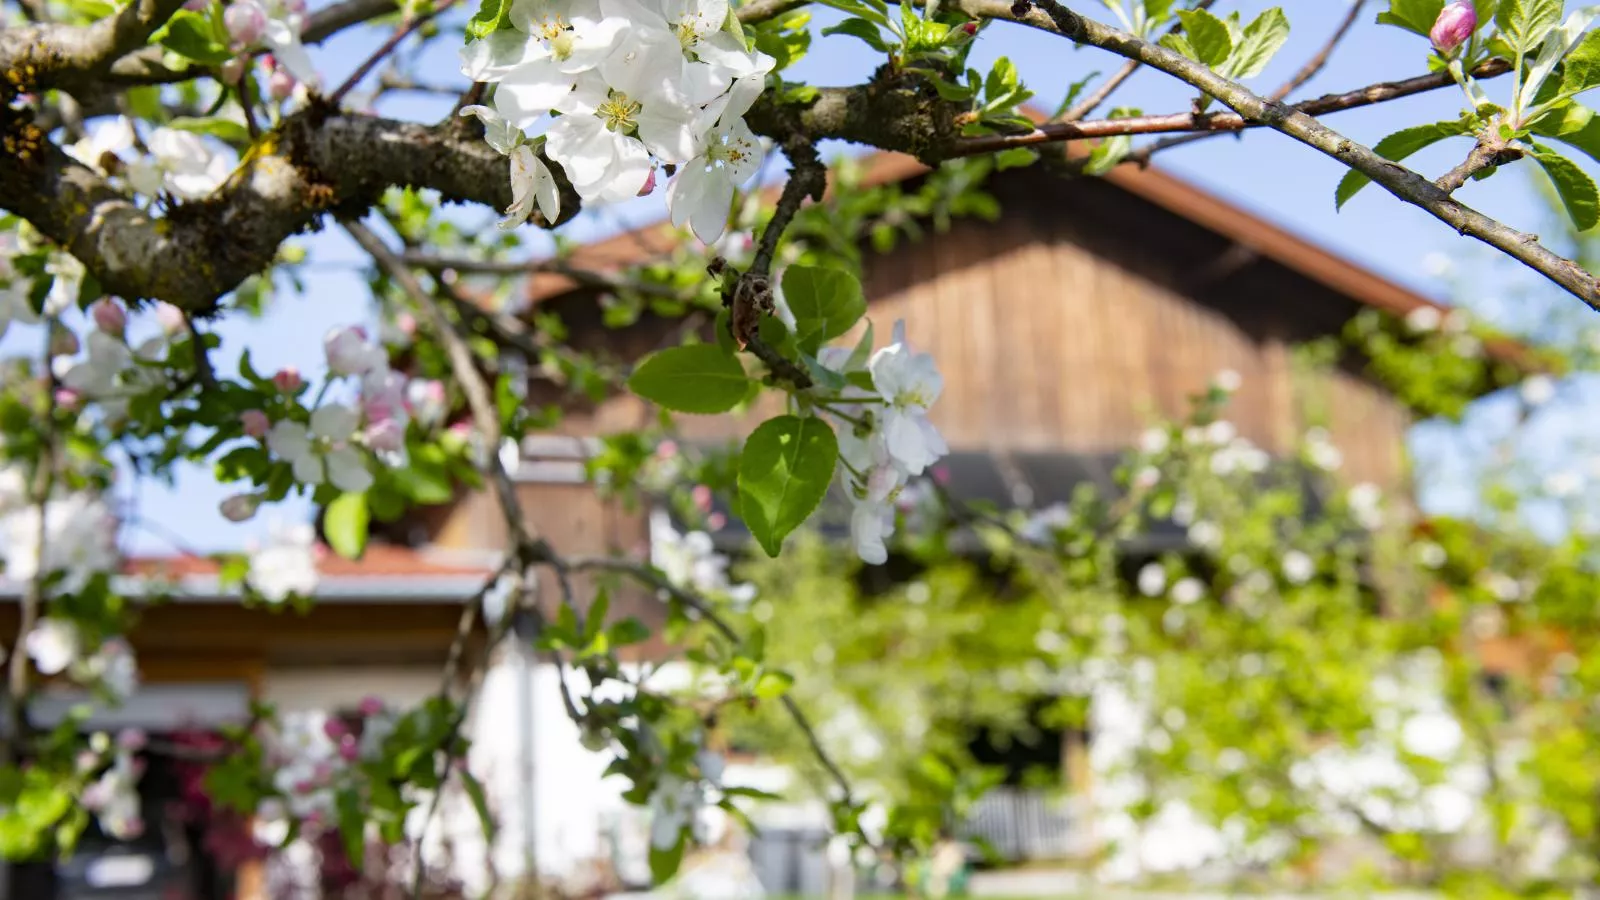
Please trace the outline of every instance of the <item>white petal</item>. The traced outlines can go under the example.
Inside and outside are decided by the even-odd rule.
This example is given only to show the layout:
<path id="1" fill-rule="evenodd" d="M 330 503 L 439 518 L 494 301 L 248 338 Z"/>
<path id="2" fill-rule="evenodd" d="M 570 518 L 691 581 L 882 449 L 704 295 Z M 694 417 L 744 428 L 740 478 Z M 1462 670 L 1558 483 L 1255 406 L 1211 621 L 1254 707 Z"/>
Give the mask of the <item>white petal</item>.
<path id="1" fill-rule="evenodd" d="M 356 493 L 365 492 L 375 481 L 365 458 L 359 451 L 349 447 L 342 447 L 330 451 L 327 455 L 328 476 L 331 483 L 343 491 Z"/>
<path id="2" fill-rule="evenodd" d="M 313 486 L 323 483 L 326 479 L 322 456 L 309 451 L 303 455 L 293 458 L 292 467 L 296 480 L 304 485 Z"/>
<path id="3" fill-rule="evenodd" d="M 347 440 L 355 431 L 359 424 L 360 416 L 356 410 L 338 403 L 328 403 L 314 411 L 311 416 L 310 431 L 315 437 L 336 441 Z"/>
<path id="4" fill-rule="evenodd" d="M 309 432 L 304 424 L 285 419 L 274 423 L 267 437 L 268 447 L 274 455 L 282 459 L 293 462 L 310 454 Z"/>

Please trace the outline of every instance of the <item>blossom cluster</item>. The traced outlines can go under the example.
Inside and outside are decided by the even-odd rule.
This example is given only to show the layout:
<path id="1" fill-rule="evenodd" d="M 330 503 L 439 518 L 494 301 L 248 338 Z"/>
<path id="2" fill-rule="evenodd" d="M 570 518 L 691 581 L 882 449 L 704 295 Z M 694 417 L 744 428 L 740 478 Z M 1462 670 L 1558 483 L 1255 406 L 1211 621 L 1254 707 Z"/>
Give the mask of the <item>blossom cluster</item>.
<path id="1" fill-rule="evenodd" d="M 906 339 L 904 321 L 895 323 L 890 344 L 865 357 L 864 348 L 824 347 L 819 354 L 819 363 L 843 375 L 862 372 L 869 374 L 873 390 L 847 389 L 842 405 L 826 407 L 839 421 L 840 479 L 852 503 L 851 536 L 859 557 L 871 565 L 887 561 L 886 539 L 893 534 L 897 499 L 912 477 L 922 475 L 948 452 L 948 447 L 927 413 L 942 391 L 943 380 L 931 355 L 914 349 Z"/>
<path id="2" fill-rule="evenodd" d="M 730 16 L 727 0 L 514 0 L 509 13 L 512 25 L 464 48 L 462 72 L 474 80 L 497 85 L 491 106 L 470 106 L 461 111 L 482 120 L 489 145 L 509 157 L 513 203 L 501 225 L 507 229 L 523 223 L 536 207 L 547 221 L 555 221 L 561 212 L 556 178 L 529 140 L 528 129 L 543 125 L 543 155 L 558 163 L 576 193 L 586 202 L 613 202 L 652 192 L 663 166 L 676 169 L 666 195 L 674 225 L 689 225 L 702 242 L 713 243 L 723 234 L 736 188 L 755 174 L 764 155 L 743 117 L 759 95 L 775 62 L 769 55 L 744 48 L 740 39 L 725 29 Z"/>
<path id="3" fill-rule="evenodd" d="M 449 410 L 444 384 L 429 379 L 410 379 L 389 367 L 387 351 L 369 340 L 363 328 L 352 326 L 330 330 L 324 341 L 328 375 L 333 380 L 349 378 L 359 383 L 359 396 L 352 402 L 324 401 L 311 410 L 307 421 L 285 416 L 273 421 L 264 410 L 250 409 L 240 415 L 241 430 L 247 437 L 262 441 L 274 457 L 289 464 L 298 483 L 312 488 L 327 483 L 343 492 L 361 493 L 374 484 L 373 457 L 393 467 L 406 464 L 406 432 L 412 420 L 428 428 L 442 424 Z M 222 501 L 222 513 L 233 522 L 253 518 L 263 498 L 258 494 L 239 494 Z M 294 397 L 304 388 L 304 381 L 297 371 L 286 367 L 271 379 L 279 392 Z M 287 533 L 273 540 L 279 546 L 307 543 Z"/>
<path id="4" fill-rule="evenodd" d="M 226 156 L 218 153 L 197 134 L 165 126 L 153 128 L 141 142 L 130 119 L 121 116 L 97 122 L 86 136 L 65 148 L 68 155 L 105 177 L 121 177 L 138 194 L 152 199 L 166 193 L 180 199 L 191 200 L 206 196 L 227 180 L 232 168 Z"/>
<path id="5" fill-rule="evenodd" d="M 262 801 L 257 813 L 260 828 L 290 833 L 286 826 L 292 821 L 304 829 L 330 828 L 335 824 L 337 795 L 343 789 L 359 787 L 360 763 L 381 758 L 387 738 L 394 732 L 399 716 L 376 698 L 365 699 L 351 720 L 317 711 L 287 713 L 259 729 L 263 747 L 262 759 L 274 793 Z M 280 837 L 267 843 L 282 843 Z"/>
<path id="6" fill-rule="evenodd" d="M 118 734 L 112 749 L 112 761 L 95 781 L 85 787 L 80 798 L 82 805 L 95 815 L 105 833 L 118 840 L 130 840 L 142 834 L 145 828 L 138 786 L 145 769 L 144 761 L 135 755 L 146 746 L 146 736 L 141 730 L 127 729 Z M 101 753 L 89 752 L 82 757 L 81 766 L 92 771 L 100 765 Z M 104 746 L 110 740 L 103 734 L 97 734 L 92 745 Z"/>

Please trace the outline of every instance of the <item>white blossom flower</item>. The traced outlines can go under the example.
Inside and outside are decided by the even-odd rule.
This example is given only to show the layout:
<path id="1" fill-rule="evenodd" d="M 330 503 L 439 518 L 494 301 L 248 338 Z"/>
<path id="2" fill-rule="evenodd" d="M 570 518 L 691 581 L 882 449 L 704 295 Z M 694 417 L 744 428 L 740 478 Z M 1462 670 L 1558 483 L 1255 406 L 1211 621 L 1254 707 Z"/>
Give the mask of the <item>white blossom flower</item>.
<path id="1" fill-rule="evenodd" d="M 59 674 L 76 662 L 81 653 L 81 637 L 77 625 L 70 620 L 46 616 L 40 618 L 24 640 L 25 650 L 39 672 L 47 676 Z"/>
<path id="2" fill-rule="evenodd" d="M 376 369 L 387 367 L 388 361 L 387 355 L 382 348 L 370 342 L 364 329 L 357 326 L 347 326 L 330 330 L 324 338 L 324 349 L 330 374 L 335 376 L 364 375 Z"/>
<path id="3" fill-rule="evenodd" d="M 546 153 L 560 164 L 576 191 L 585 202 L 598 203 L 622 201 L 638 195 L 653 169 L 650 152 L 639 135 L 645 108 L 642 101 L 611 87 L 597 73 L 585 73 L 558 109 L 562 114 L 547 130 Z M 658 101 L 655 106 L 668 106 L 670 102 Z"/>
<path id="4" fill-rule="evenodd" d="M 406 386 L 406 402 L 414 418 L 425 428 L 432 429 L 442 424 L 449 411 L 447 392 L 443 383 L 437 380 L 421 379 L 414 379 Z"/>
<path id="5" fill-rule="evenodd" d="M 270 530 L 267 542 L 250 554 L 246 580 L 250 587 L 272 603 L 281 603 L 292 595 L 308 597 L 314 592 L 319 580 L 316 564 L 315 533 L 311 526 L 302 524 L 287 526 L 279 524 Z"/>
<path id="6" fill-rule="evenodd" d="M 1417 561 L 1428 569 L 1437 569 L 1443 566 L 1448 560 L 1448 555 L 1444 548 L 1438 544 L 1430 541 L 1418 543 L 1414 550 Z"/>
<path id="7" fill-rule="evenodd" d="M 137 660 L 131 645 L 121 637 L 106 640 L 96 652 L 83 662 L 84 673 L 88 678 L 99 682 L 121 703 L 132 697 L 139 685 L 139 673 Z"/>
<path id="8" fill-rule="evenodd" d="M 1193 577 L 1184 577 L 1174 584 L 1169 595 L 1170 599 L 1175 603 L 1181 605 L 1190 605 L 1200 600 L 1205 594 L 1205 587 L 1199 580 Z"/>
<path id="9" fill-rule="evenodd" d="M 129 840 L 142 834 L 144 829 L 138 783 L 144 771 L 144 764 L 133 757 L 131 750 L 119 749 L 113 764 L 97 781 L 85 788 L 80 799 L 84 807 L 95 814 L 103 830 L 117 840 Z"/>
<path id="10" fill-rule="evenodd" d="M 1204 549 L 1214 549 L 1220 546 L 1222 539 L 1222 532 L 1219 526 L 1212 522 L 1205 520 L 1199 520 L 1189 526 L 1187 533 L 1189 540 L 1197 547 Z"/>
<path id="11" fill-rule="evenodd" d="M 153 197 L 165 191 L 181 199 L 197 199 L 211 193 L 227 179 L 232 169 L 225 157 L 208 146 L 199 135 L 175 129 L 162 127 L 153 130 L 145 143 L 151 154 L 131 162 L 127 168 L 128 183 L 139 193 Z"/>
<path id="12" fill-rule="evenodd" d="M 875 388 L 887 403 L 882 407 L 884 444 L 892 461 L 910 475 L 918 475 L 948 452 L 948 448 L 938 431 L 927 418 L 927 412 L 942 392 L 943 380 L 931 355 L 914 351 L 905 338 L 904 321 L 898 321 L 893 328 L 893 343 L 872 354 L 869 366 Z"/>
<path id="13" fill-rule="evenodd" d="M 102 499 L 87 493 L 73 493 L 44 504 L 43 555 L 40 548 L 40 508 L 36 505 L 26 505 L 8 514 L 0 523 L 0 558 L 4 559 L 6 575 L 15 581 L 30 581 L 40 573 L 64 573 L 60 589 L 68 593 L 80 591 L 95 574 L 113 572 L 118 564 L 115 519 Z"/>
<path id="14" fill-rule="evenodd" d="M 107 154 L 122 161 L 122 155 L 135 147 L 135 136 L 131 122 L 124 116 L 95 121 L 84 138 L 63 147 L 68 156 L 106 177 L 115 174 L 105 166 Z"/>
<path id="15" fill-rule="evenodd" d="M 1523 381 L 1520 387 L 1520 394 L 1522 399 L 1527 405 L 1535 407 L 1544 405 L 1554 398 L 1556 387 L 1555 382 L 1547 375 L 1535 375 Z"/>
<path id="16" fill-rule="evenodd" d="M 887 503 L 866 500 L 857 502 L 853 508 L 850 525 L 852 541 L 859 558 L 870 565 L 880 565 L 886 562 L 888 556 L 885 541 L 894 531 L 894 507 Z"/>
<path id="17" fill-rule="evenodd" d="M 1433 332 L 1439 329 L 1443 321 L 1444 315 L 1438 307 L 1430 305 L 1424 305 L 1416 308 L 1407 313 L 1404 320 L 1407 329 L 1414 333 L 1425 334 Z"/>
<path id="18" fill-rule="evenodd" d="M 499 112 L 519 128 L 525 128 L 565 99 L 578 75 L 592 70 L 613 54 L 630 25 L 625 18 L 603 14 L 594 0 L 555 3 L 550 0 L 514 0 L 510 18 L 515 30 L 499 32 L 462 49 L 462 72 L 474 80 L 498 84 L 494 99 Z"/>
<path id="19" fill-rule="evenodd" d="M 281 420 L 274 424 L 267 438 L 268 447 L 274 454 L 292 465 L 296 479 L 305 485 L 313 486 L 327 482 L 345 492 L 362 492 L 371 486 L 374 480 L 366 459 L 360 451 L 350 444 L 361 418 L 356 411 L 342 404 L 328 403 L 312 413 L 310 426 L 288 419 Z"/>
<path id="20" fill-rule="evenodd" d="M 1360 526 L 1373 531 L 1382 525 L 1383 517 L 1381 506 L 1382 492 L 1378 486 L 1369 482 L 1363 482 L 1350 488 L 1346 495 L 1352 514 Z"/>
<path id="21" fill-rule="evenodd" d="M 651 520 L 651 539 L 650 548 L 651 562 L 674 586 L 706 593 L 724 594 L 735 591 L 747 600 L 753 597 L 753 587 L 746 585 L 735 586 L 729 583 L 727 570 L 730 559 L 716 551 L 710 535 L 702 531 L 692 531 L 682 535 L 675 530 L 664 515 L 654 515 Z"/>
<path id="22" fill-rule="evenodd" d="M 1340 468 L 1343 462 L 1342 452 L 1332 443 L 1331 437 L 1325 428 L 1315 427 L 1306 432 L 1305 452 L 1308 461 L 1314 466 L 1325 471 L 1334 471 Z"/>
<path id="23" fill-rule="evenodd" d="M 1144 431 L 1141 435 L 1139 441 L 1140 450 L 1147 455 L 1155 455 L 1164 452 L 1169 444 L 1169 436 L 1168 429 L 1161 427 L 1152 427 Z"/>
<path id="24" fill-rule="evenodd" d="M 692 826 L 700 805 L 702 791 L 697 783 L 667 772 L 661 776 L 649 799 L 649 807 L 651 815 L 651 846 L 659 850 L 670 849 L 677 844 L 685 828 Z"/>
<path id="25" fill-rule="evenodd" d="M 709 244 L 719 240 L 725 229 L 736 188 L 748 181 L 759 169 L 763 157 L 759 141 L 741 118 L 735 118 L 729 125 L 717 127 L 708 134 L 697 154 L 682 166 L 668 187 L 667 198 L 673 224 L 681 228 L 687 222 L 701 242 Z"/>
<path id="26" fill-rule="evenodd" d="M 1315 563 L 1309 555 L 1299 550 L 1289 550 L 1284 555 L 1281 562 L 1281 569 L 1285 580 L 1291 584 L 1298 585 L 1304 584 L 1309 581 L 1315 572 Z"/>
<path id="27" fill-rule="evenodd" d="M 510 152 L 510 174 L 513 202 L 496 226 L 506 231 L 522 224 L 531 216 L 535 206 L 548 224 L 558 222 L 561 207 L 559 189 L 553 174 L 530 146 L 524 144 L 516 147 Z"/>
<path id="28" fill-rule="evenodd" d="M 1166 589 L 1167 577 L 1165 569 L 1160 563 L 1152 562 L 1142 566 L 1137 576 L 1137 586 L 1141 594 L 1148 597 L 1159 596 Z"/>
<path id="29" fill-rule="evenodd" d="M 136 348 L 129 347 L 121 337 L 94 330 L 86 337 L 87 359 L 70 363 L 60 377 L 64 386 L 98 403 L 107 417 L 114 421 L 125 417 L 130 400 L 140 395 L 161 388 L 165 383 L 165 377 L 159 366 L 166 349 L 165 340 L 159 337 L 147 339 Z"/>
<path id="30" fill-rule="evenodd" d="M 1564 499 L 1574 497 L 1582 491 L 1584 483 L 1583 477 L 1580 473 L 1570 470 L 1564 470 L 1547 475 L 1543 482 L 1543 487 L 1546 493 L 1555 498 Z"/>
<path id="31" fill-rule="evenodd" d="M 301 33 L 305 24 L 304 5 L 287 2 L 268 2 L 267 7 L 269 18 L 262 36 L 262 43 L 271 50 L 275 63 L 298 81 L 308 85 L 316 85 L 319 81 L 319 75 L 309 55 L 301 41 Z"/>

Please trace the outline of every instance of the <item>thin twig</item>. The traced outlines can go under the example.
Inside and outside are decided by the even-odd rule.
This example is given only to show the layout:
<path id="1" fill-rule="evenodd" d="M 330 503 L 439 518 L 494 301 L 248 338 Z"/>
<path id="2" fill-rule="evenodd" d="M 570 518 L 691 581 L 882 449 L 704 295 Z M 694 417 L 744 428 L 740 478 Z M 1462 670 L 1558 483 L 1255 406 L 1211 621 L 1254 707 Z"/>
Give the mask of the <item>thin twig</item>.
<path id="1" fill-rule="evenodd" d="M 1422 209 L 1461 233 L 1488 244 L 1544 276 L 1600 312 L 1600 279 L 1541 244 L 1537 236 L 1519 231 L 1456 200 L 1424 176 L 1335 131 L 1302 110 L 1266 100 L 1243 85 L 1183 55 L 1092 20 L 1061 5 L 1057 0 L 1035 0 L 1026 10 L 1001 0 L 959 0 L 964 11 L 982 17 L 1015 21 L 1064 38 L 1144 62 L 1220 100 L 1249 122 L 1263 124 L 1320 152 L 1367 177 L 1404 202 Z"/>
<path id="2" fill-rule="evenodd" d="M 968 156 L 1019 147 L 1116 136 L 1180 132 L 1189 133 L 1173 142 L 1187 142 L 1205 136 L 1273 126 L 1267 121 L 1247 118 L 1237 113 L 1219 111 L 1198 116 L 1188 112 L 1097 120 L 1079 123 L 1063 122 L 1041 124 L 1030 131 L 1017 134 L 987 135 L 957 140 L 945 157 Z M 1368 106 L 1451 86 L 1455 83 L 1448 73 L 1436 73 L 1396 82 L 1378 83 L 1354 90 L 1308 100 L 1285 108 L 1311 117 Z M 1510 71 L 1509 63 L 1496 59 L 1485 63 L 1473 73 L 1481 79 L 1493 78 Z M 1140 153 L 1128 156 L 1128 161 L 1138 161 Z"/>
<path id="3" fill-rule="evenodd" d="M 694 593 L 679 587 L 648 566 L 625 559 L 609 557 L 582 557 L 568 560 L 571 571 L 603 571 L 624 575 L 669 595 L 700 616 L 726 639 L 737 644 L 744 639 L 728 622 L 718 615 L 709 602 Z M 790 718 L 806 739 L 811 751 L 841 792 L 842 802 L 850 803 L 853 793 L 849 779 L 823 746 L 815 728 L 796 702 L 786 694 L 781 701 Z"/>
<path id="4" fill-rule="evenodd" d="M 423 24 L 450 8 L 456 0 L 442 0 L 431 9 L 406 21 L 355 70 L 327 99 L 333 107 L 338 107 L 346 95 L 381 61 L 391 53 L 411 34 Z"/>
<path id="5" fill-rule="evenodd" d="M 1065 113 L 1053 120 L 1059 122 L 1076 122 L 1084 118 L 1100 106 L 1143 65 L 1138 60 L 1129 60 L 1115 73 L 1096 89 Z M 1214 0 L 1203 0 L 1194 7 L 1198 9 L 1207 9 L 1214 4 Z M 1169 30 L 1168 34 L 1174 35 L 1182 33 L 1183 27 L 1181 21 Z"/>
<path id="6" fill-rule="evenodd" d="M 1344 20 L 1319 51 L 1290 79 L 1269 95 L 1269 100 L 1282 101 L 1312 79 L 1325 67 L 1333 52 L 1344 39 L 1357 21 L 1365 0 L 1353 0 L 1352 6 Z M 1217 133 L 1199 133 L 1161 140 L 1150 144 L 1122 161 L 1145 165 L 1154 153 L 1167 149 L 1216 137 Z M 1481 78 L 1494 76 L 1474 73 Z"/>

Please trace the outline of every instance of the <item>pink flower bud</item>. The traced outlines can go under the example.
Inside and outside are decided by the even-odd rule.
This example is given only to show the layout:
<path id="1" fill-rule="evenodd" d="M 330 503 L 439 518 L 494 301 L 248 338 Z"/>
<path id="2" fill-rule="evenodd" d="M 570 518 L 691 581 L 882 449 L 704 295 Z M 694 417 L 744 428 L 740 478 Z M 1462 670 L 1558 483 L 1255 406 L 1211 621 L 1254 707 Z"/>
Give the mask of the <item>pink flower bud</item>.
<path id="1" fill-rule="evenodd" d="M 279 392 L 286 394 L 292 394 L 300 390 L 304 383 L 296 367 L 286 367 L 281 369 L 274 375 L 272 381 Z"/>
<path id="2" fill-rule="evenodd" d="M 137 752 L 145 748 L 148 742 L 148 736 L 144 730 L 136 728 L 127 728 L 118 733 L 117 740 L 117 746 L 122 750 L 129 752 Z"/>
<path id="3" fill-rule="evenodd" d="M 656 170 L 653 166 L 649 172 L 645 182 L 638 192 L 638 196 L 642 197 L 650 195 L 655 190 L 656 184 Z"/>
<path id="4" fill-rule="evenodd" d="M 443 421 L 448 412 L 447 390 L 441 381 L 427 379 L 415 379 L 406 386 L 406 404 L 412 414 L 424 428 L 434 428 Z"/>
<path id="5" fill-rule="evenodd" d="M 240 84 L 248 68 L 249 62 L 245 56 L 236 56 L 226 61 L 220 68 L 220 75 L 223 81 L 229 84 Z"/>
<path id="6" fill-rule="evenodd" d="M 405 447 L 405 427 L 398 418 L 383 418 L 369 426 L 365 433 L 366 443 L 371 450 L 381 453 L 397 453 Z"/>
<path id="7" fill-rule="evenodd" d="M 408 312 L 401 312 L 396 318 L 396 325 L 401 333 L 408 337 L 414 337 L 418 326 L 415 316 Z"/>
<path id="8" fill-rule="evenodd" d="M 669 460 L 675 457 L 678 452 L 678 447 L 675 441 L 667 440 L 660 443 L 657 447 L 656 452 L 656 456 L 663 460 Z"/>
<path id="9" fill-rule="evenodd" d="M 337 742 L 349 734 L 349 728 L 342 719 L 335 717 L 328 717 L 323 724 L 323 733 L 332 741 Z"/>
<path id="10" fill-rule="evenodd" d="M 56 405 L 64 409 L 76 409 L 79 405 L 81 401 L 81 396 L 77 391 L 67 388 L 60 388 L 55 391 L 54 398 Z"/>
<path id="11" fill-rule="evenodd" d="M 324 347 L 329 371 L 333 376 L 364 375 L 387 363 L 386 355 L 380 349 L 369 343 L 366 331 L 357 325 L 331 329 L 324 338 Z"/>
<path id="12" fill-rule="evenodd" d="M 261 40 L 268 23 L 266 12 L 255 0 L 235 0 L 227 8 L 224 14 L 224 23 L 232 39 L 241 47 L 251 47 Z"/>
<path id="13" fill-rule="evenodd" d="M 359 744 L 353 735 L 347 734 L 340 740 L 338 750 L 340 756 L 347 762 L 355 762 L 359 757 Z"/>
<path id="14" fill-rule="evenodd" d="M 157 320 L 164 332 L 170 336 L 178 336 L 187 330 L 187 324 L 183 312 L 173 305 L 163 302 L 156 304 L 156 314 Z"/>
<path id="15" fill-rule="evenodd" d="M 1456 0 L 1445 7 L 1440 13 L 1428 35 L 1435 49 L 1441 54 L 1447 56 L 1451 55 L 1472 36 L 1477 27 L 1477 15 L 1473 3 L 1468 0 Z"/>
<path id="16" fill-rule="evenodd" d="M 293 94 L 297 84 L 296 79 L 284 69 L 279 68 L 273 71 L 268 80 L 268 90 L 271 97 L 276 100 L 285 100 Z"/>
<path id="17" fill-rule="evenodd" d="M 368 718 L 380 714 L 384 709 L 384 703 L 382 699 L 372 695 L 363 698 L 360 702 L 358 709 L 361 716 Z"/>
<path id="18" fill-rule="evenodd" d="M 93 304 L 90 311 L 92 319 L 101 331 L 114 336 L 121 336 L 125 330 L 127 316 L 121 305 L 110 299 L 103 299 Z"/>
<path id="19" fill-rule="evenodd" d="M 291 15 L 304 15 L 307 10 L 306 0 L 285 0 L 284 7 Z"/>
<path id="20" fill-rule="evenodd" d="M 726 516 L 720 513 L 713 513 L 707 517 L 707 526 L 710 530 L 715 531 L 721 530 L 727 523 Z"/>
<path id="21" fill-rule="evenodd" d="M 712 503 L 712 492 L 708 485 L 696 485 L 691 491 L 691 497 L 696 507 L 702 512 L 710 512 Z"/>
<path id="22" fill-rule="evenodd" d="M 269 431 L 271 423 L 266 413 L 258 409 L 251 409 L 240 414 L 240 420 L 244 433 L 251 438 L 264 438 Z"/>

